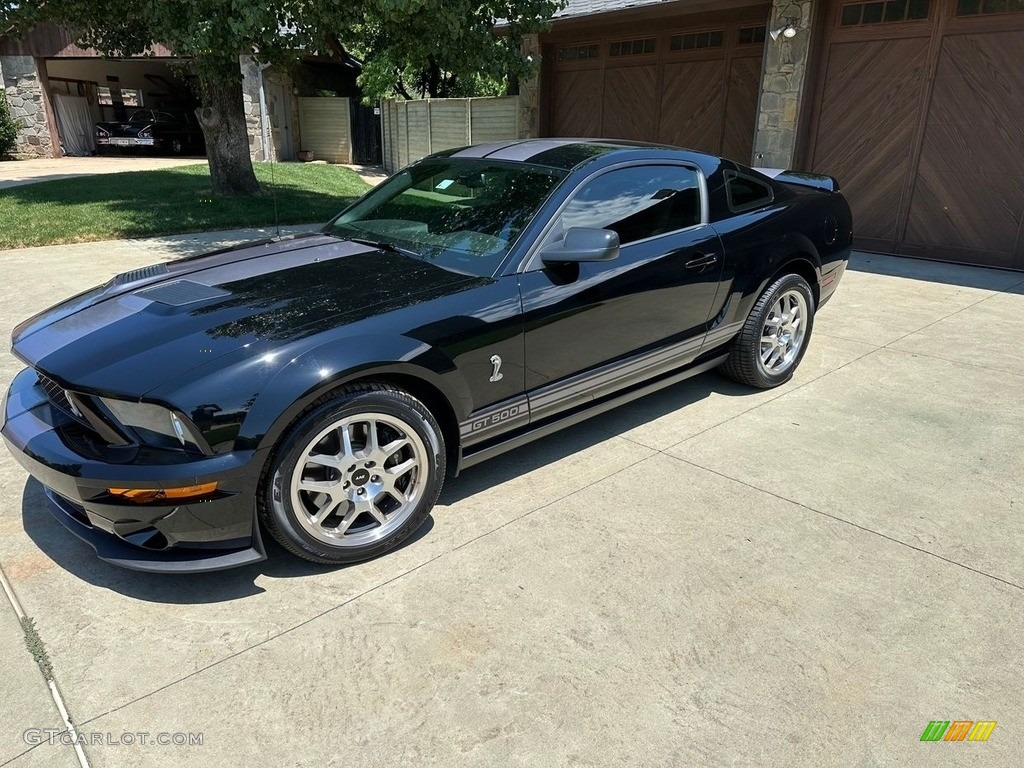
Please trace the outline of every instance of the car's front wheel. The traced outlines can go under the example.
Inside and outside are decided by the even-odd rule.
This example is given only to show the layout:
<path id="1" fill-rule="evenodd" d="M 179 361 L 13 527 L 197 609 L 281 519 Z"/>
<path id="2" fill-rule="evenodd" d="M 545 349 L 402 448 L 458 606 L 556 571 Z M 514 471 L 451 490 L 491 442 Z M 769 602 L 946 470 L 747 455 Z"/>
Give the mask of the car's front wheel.
<path id="1" fill-rule="evenodd" d="M 305 415 L 286 435 L 270 464 L 259 503 L 260 519 L 275 539 L 291 553 L 318 563 L 352 563 L 378 556 L 399 545 L 423 523 L 437 499 L 445 474 L 445 446 L 442 432 L 431 412 L 409 393 L 381 384 L 366 384 L 340 390 Z"/>
<path id="2" fill-rule="evenodd" d="M 721 366 L 722 373 L 736 381 L 757 388 L 766 389 L 781 385 L 792 377 L 804 355 L 810 338 L 814 316 L 814 297 L 810 286 L 803 277 L 797 274 L 788 274 L 779 278 L 766 288 L 753 307 L 742 329 L 734 341 L 728 358 Z"/>

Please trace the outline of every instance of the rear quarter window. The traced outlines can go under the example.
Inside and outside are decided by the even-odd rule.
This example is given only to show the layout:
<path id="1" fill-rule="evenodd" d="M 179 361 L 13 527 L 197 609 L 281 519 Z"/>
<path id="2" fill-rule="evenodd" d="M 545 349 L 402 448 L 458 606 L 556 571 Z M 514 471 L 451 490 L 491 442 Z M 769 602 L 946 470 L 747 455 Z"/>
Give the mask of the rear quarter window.
<path id="1" fill-rule="evenodd" d="M 770 204 L 774 198 L 774 193 L 770 185 L 749 175 L 730 170 L 725 172 L 727 208 L 733 213 L 739 213 L 763 207 Z"/>

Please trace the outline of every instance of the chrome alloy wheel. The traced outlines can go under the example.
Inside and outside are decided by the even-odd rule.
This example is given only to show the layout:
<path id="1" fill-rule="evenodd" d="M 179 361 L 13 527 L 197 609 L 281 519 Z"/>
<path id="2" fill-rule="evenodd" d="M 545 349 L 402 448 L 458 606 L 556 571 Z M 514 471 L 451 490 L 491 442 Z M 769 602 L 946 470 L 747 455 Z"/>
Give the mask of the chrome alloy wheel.
<path id="1" fill-rule="evenodd" d="M 316 435 L 303 450 L 292 474 L 290 487 L 292 504 L 302 526 L 312 536 L 335 547 L 358 546 L 376 542 L 400 527 L 413 512 L 428 478 L 430 467 L 426 446 L 414 429 L 400 418 L 382 413 L 362 413 L 339 419 Z"/>
<path id="2" fill-rule="evenodd" d="M 765 373 L 775 375 L 786 372 L 799 357 L 806 335 L 809 314 L 807 298 L 799 290 L 788 290 L 777 298 L 770 311 L 761 332 L 759 356 L 759 365 Z"/>

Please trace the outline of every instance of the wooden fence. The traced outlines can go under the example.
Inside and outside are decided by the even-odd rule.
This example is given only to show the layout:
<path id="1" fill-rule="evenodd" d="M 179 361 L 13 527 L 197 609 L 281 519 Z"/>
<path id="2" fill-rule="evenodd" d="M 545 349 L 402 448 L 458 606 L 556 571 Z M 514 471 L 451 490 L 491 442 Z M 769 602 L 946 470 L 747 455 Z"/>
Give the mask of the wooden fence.
<path id="1" fill-rule="evenodd" d="M 381 102 L 383 158 L 385 170 L 390 174 L 412 162 L 440 150 L 474 144 L 520 138 L 518 125 L 519 105 L 517 96 L 497 97 L 451 99 L 389 100 Z"/>

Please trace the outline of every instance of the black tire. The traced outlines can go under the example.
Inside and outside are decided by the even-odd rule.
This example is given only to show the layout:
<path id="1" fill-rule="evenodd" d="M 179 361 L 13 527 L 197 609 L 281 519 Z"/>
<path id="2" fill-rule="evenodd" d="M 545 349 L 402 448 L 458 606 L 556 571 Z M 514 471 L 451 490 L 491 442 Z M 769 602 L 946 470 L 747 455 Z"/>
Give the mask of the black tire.
<path id="1" fill-rule="evenodd" d="M 442 430 L 426 406 L 406 392 L 382 383 L 370 383 L 347 386 L 320 400 L 292 426 L 278 444 L 266 468 L 257 497 L 258 518 L 273 538 L 292 554 L 320 564 L 354 563 L 377 557 L 397 547 L 422 525 L 438 498 L 446 472 L 446 451 Z M 364 462 L 368 470 L 362 469 L 363 459 L 371 457 L 368 433 L 372 422 L 375 435 L 394 436 L 400 442 L 404 433 L 408 447 L 399 449 L 395 461 L 405 456 L 420 457 L 413 467 L 406 492 L 413 492 L 414 498 L 404 505 L 386 490 L 376 495 L 371 479 L 388 479 L 385 460 Z M 339 447 L 336 457 L 326 453 L 316 455 L 351 467 L 324 468 L 325 481 L 307 480 L 307 472 L 319 469 L 308 461 L 318 446 L 330 446 L 333 439 Z M 374 497 L 398 506 L 399 517 L 377 520 L 375 513 L 357 511 L 355 502 L 377 506 Z M 323 496 L 293 487 L 293 483 L 322 482 L 333 484 Z M 321 512 L 343 495 L 334 512 L 328 513 L 322 524 L 315 521 L 310 508 L 319 506 Z M 366 422 L 362 450 L 352 450 L 360 439 L 355 430 L 363 413 L 376 420 Z M 341 430 L 350 437 L 349 453 L 341 446 Z M 355 516 L 347 529 L 338 534 L 350 514 Z M 328 433 L 318 443 L 310 443 L 324 432 Z M 365 494 L 360 500 L 351 495 L 361 491 Z M 300 458 L 304 465 L 296 475 Z"/>
<path id="2" fill-rule="evenodd" d="M 814 297 L 810 285 L 801 275 L 791 273 L 782 276 L 766 288 L 753 307 L 742 329 L 733 342 L 728 359 L 718 368 L 723 375 L 740 383 L 760 389 L 767 389 L 779 386 L 791 379 L 801 361 L 810 341 L 815 312 Z M 806 310 L 806 322 L 798 348 L 794 350 L 791 359 L 782 359 L 777 369 L 769 369 L 761 358 L 762 335 L 779 302 L 783 297 Z M 803 297 L 803 306 L 794 294 L 798 294 Z"/>

